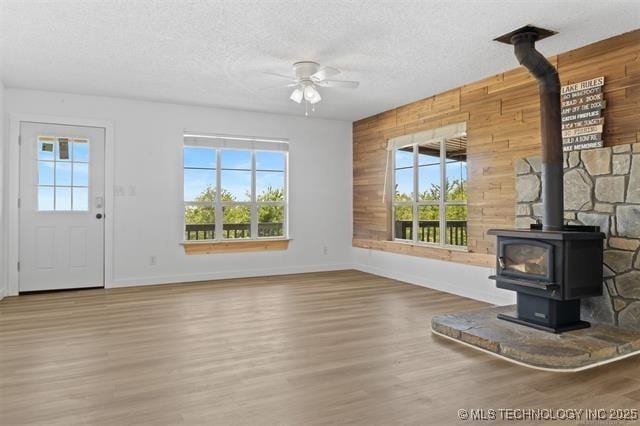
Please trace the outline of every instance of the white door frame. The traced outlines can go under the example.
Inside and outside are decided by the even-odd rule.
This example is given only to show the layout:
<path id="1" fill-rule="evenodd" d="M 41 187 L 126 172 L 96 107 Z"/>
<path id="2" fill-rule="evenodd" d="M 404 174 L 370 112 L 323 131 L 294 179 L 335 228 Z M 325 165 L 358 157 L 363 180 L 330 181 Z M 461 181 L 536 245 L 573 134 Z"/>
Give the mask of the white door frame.
<path id="1" fill-rule="evenodd" d="M 19 274 L 18 270 L 19 250 L 19 217 L 18 200 L 20 193 L 20 148 L 19 143 L 20 127 L 22 122 L 27 122 L 101 128 L 105 129 L 105 227 L 104 242 L 105 246 L 104 255 L 104 280 L 105 288 L 112 288 L 114 279 L 113 268 L 114 198 L 113 190 L 114 186 L 114 125 L 113 121 L 32 114 L 10 114 L 10 127 L 8 161 L 8 194 L 6 199 L 8 203 L 7 234 L 5 246 L 8 290 L 7 296 L 18 295 L 19 291 Z"/>

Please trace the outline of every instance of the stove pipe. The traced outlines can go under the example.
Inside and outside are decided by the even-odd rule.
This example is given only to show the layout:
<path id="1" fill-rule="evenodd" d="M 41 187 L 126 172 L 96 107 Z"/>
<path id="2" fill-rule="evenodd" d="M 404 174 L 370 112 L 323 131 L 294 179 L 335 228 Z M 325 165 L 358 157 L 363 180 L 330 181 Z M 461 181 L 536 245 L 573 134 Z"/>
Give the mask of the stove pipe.
<path id="1" fill-rule="evenodd" d="M 563 226 L 564 207 L 563 202 L 563 157 L 561 123 L 560 82 L 557 70 L 542 54 L 535 49 L 535 43 L 540 35 L 534 31 L 517 32 L 511 36 L 510 42 L 514 45 L 515 55 L 521 65 L 528 69 L 537 80 L 539 85 L 540 101 L 542 160 L 542 176 L 543 230 L 561 230 Z"/>

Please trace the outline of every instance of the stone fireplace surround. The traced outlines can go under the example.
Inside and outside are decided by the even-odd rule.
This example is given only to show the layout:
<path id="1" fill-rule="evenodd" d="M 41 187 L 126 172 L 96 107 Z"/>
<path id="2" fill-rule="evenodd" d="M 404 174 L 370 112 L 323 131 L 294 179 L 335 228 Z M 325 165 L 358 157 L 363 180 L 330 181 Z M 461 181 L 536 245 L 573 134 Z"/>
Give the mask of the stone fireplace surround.
<path id="1" fill-rule="evenodd" d="M 570 152 L 564 154 L 564 196 L 565 218 L 569 224 L 598 225 L 606 235 L 604 250 L 604 271 L 603 296 L 582 300 L 582 319 L 640 330 L 640 143 L 603 148 Z M 542 220 L 541 183 L 541 161 L 539 156 L 522 158 L 516 162 L 516 227 L 523 228 Z"/>

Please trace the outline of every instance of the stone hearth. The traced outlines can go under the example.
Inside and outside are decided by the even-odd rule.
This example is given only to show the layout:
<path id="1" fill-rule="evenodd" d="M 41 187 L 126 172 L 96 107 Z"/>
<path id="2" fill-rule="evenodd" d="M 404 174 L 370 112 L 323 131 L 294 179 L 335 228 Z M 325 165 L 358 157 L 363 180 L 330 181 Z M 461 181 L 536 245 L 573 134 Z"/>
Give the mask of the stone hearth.
<path id="1" fill-rule="evenodd" d="M 640 330 L 640 143 L 598 149 L 575 151 L 565 154 L 564 165 L 564 190 L 565 218 L 569 224 L 598 225 L 607 236 L 605 240 L 603 297 L 582 299 L 582 317 L 586 320 Z M 516 224 L 517 228 L 528 228 L 530 224 L 541 221 L 542 215 L 541 184 L 540 178 L 541 166 L 540 157 L 529 157 L 516 161 L 516 191 L 517 195 Z"/>
<path id="2" fill-rule="evenodd" d="M 515 315 L 515 306 L 489 308 L 473 311 L 435 316 L 432 320 L 432 331 L 438 334 L 483 350 L 515 362 L 534 368 L 564 372 L 580 371 L 640 354 L 640 331 L 631 330 L 604 324 L 594 324 L 590 328 L 557 334 L 547 332 L 497 319 L 497 313 Z"/>

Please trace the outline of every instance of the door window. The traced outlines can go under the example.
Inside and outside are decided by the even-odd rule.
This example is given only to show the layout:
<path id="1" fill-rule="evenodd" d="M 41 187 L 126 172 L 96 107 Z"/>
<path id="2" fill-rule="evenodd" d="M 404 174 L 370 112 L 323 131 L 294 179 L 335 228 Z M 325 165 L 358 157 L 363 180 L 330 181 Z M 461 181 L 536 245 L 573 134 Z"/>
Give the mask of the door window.
<path id="1" fill-rule="evenodd" d="M 89 211 L 89 140 L 87 139 L 40 136 L 37 139 L 37 199 L 38 211 Z"/>

